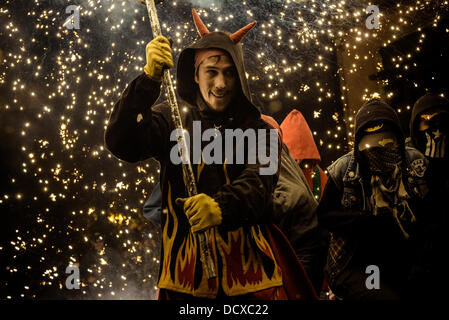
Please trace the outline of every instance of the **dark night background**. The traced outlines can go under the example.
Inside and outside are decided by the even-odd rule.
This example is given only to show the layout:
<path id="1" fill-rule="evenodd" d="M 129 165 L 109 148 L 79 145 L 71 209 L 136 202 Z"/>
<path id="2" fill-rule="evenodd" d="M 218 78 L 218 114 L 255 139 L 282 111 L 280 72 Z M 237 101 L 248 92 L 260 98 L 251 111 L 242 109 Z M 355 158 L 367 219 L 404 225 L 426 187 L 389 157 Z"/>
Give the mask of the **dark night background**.
<path id="1" fill-rule="evenodd" d="M 145 46 L 152 36 L 145 7 L 136 0 L 52 0 L 5 0 L 0 5 L 0 203 L 1 224 L 0 237 L 0 299 L 153 299 L 159 263 L 159 232 L 141 216 L 143 203 L 159 180 L 157 162 L 151 159 L 137 164 L 125 163 L 113 157 L 103 146 L 104 129 L 113 105 L 127 84 L 142 71 L 145 64 Z M 362 104 L 348 105 L 342 97 L 360 96 L 361 92 L 342 92 L 341 74 L 347 67 L 340 64 L 341 43 L 351 43 L 357 36 L 357 30 L 365 30 L 365 1 L 254 1 L 166 1 L 157 7 L 164 34 L 174 39 L 175 61 L 180 49 L 198 38 L 191 17 L 191 9 L 196 8 L 211 31 L 217 28 L 233 32 L 255 19 L 258 26 L 245 37 L 244 46 L 247 71 L 254 99 L 280 123 L 293 108 L 300 110 L 308 121 L 321 155 L 323 168 L 350 149 L 351 123 L 347 115 Z M 414 1 L 378 1 L 385 18 L 379 37 L 389 37 L 389 17 L 403 16 L 413 23 L 424 25 L 422 31 L 403 34 L 376 51 L 382 62 L 376 73 L 365 74 L 361 69 L 352 76 L 371 80 L 382 88 L 380 95 L 400 112 L 403 128 L 407 130 L 411 106 L 426 90 L 449 95 L 448 4 L 440 0 L 418 4 Z M 71 264 L 79 266 L 81 274 L 81 290 L 65 289 L 65 268 Z M 71 4 L 80 5 L 80 30 L 69 30 L 63 25 L 68 16 L 64 10 Z M 360 41 L 354 51 L 360 50 L 369 43 Z M 280 109 L 269 107 L 278 102 Z M 406 8 L 417 5 L 410 13 Z"/>

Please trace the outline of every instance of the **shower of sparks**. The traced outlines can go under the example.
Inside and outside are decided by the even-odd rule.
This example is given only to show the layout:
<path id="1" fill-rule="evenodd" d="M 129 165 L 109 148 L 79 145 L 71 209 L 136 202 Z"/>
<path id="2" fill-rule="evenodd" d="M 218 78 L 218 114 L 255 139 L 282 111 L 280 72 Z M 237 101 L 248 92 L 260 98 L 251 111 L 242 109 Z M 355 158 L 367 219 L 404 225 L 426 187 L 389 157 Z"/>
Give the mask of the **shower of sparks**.
<path id="1" fill-rule="evenodd" d="M 37 0 L 27 1 L 26 9 L 19 0 L 4 0 L 0 6 L 0 124 L 9 140 L 4 159 L 8 169 L 6 182 L 0 191 L 0 206 L 11 216 L 0 249 L 9 259 L 1 265 L 4 277 L 0 299 L 33 298 L 104 299 L 139 298 L 153 298 L 159 266 L 159 231 L 145 222 L 141 214 L 143 204 L 159 178 L 159 166 L 154 159 L 130 165 L 113 157 L 104 147 L 103 136 L 112 107 L 129 81 L 142 72 L 145 64 L 145 46 L 152 37 L 145 7 L 136 0 Z M 321 153 L 330 150 L 344 151 L 350 144 L 354 120 L 345 97 L 351 88 L 345 84 L 346 78 L 362 72 L 366 61 L 375 58 L 370 46 L 381 40 L 384 47 L 395 41 L 404 30 L 419 31 L 422 26 L 414 24 L 415 18 L 425 16 L 435 27 L 449 7 L 448 1 L 415 1 L 389 6 L 387 14 L 381 10 L 381 29 L 368 30 L 365 26 L 367 4 L 352 0 L 287 0 L 261 1 L 255 6 L 252 1 L 192 1 L 166 1 L 158 6 L 163 34 L 172 37 L 175 60 L 181 49 L 198 38 L 190 14 L 191 7 L 196 7 L 209 29 L 234 31 L 256 18 L 258 25 L 244 40 L 247 76 L 256 98 L 265 104 L 281 96 L 307 115 Z M 66 266 L 78 266 L 81 272 L 80 290 L 65 289 Z M 80 13 L 80 29 L 68 29 L 69 20 L 65 8 L 76 3 Z M 399 68 L 415 68 L 403 62 L 412 60 L 412 54 L 395 57 Z M 334 62 L 336 56 L 340 59 L 352 59 L 350 69 L 342 70 Z M 380 93 L 368 88 L 359 93 L 361 102 Z M 416 48 L 417 52 L 425 44 L 424 32 Z M 388 85 L 388 80 L 381 80 L 378 88 Z M 394 97 L 392 92 L 385 95 L 389 98 Z M 383 70 L 379 61 L 377 71 Z M 322 129 L 323 120 L 328 127 Z"/>

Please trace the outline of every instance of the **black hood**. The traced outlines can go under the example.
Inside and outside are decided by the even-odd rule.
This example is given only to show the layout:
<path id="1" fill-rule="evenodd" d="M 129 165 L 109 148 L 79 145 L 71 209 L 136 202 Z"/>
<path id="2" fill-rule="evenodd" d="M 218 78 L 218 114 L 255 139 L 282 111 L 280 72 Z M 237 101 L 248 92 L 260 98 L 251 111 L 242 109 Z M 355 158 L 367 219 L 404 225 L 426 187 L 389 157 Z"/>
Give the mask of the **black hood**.
<path id="1" fill-rule="evenodd" d="M 365 103 L 359 110 L 356 116 L 355 123 L 355 138 L 354 153 L 357 158 L 359 157 L 358 145 L 364 134 L 364 129 L 375 122 L 381 121 L 386 124 L 386 128 L 391 128 L 395 132 L 398 139 L 400 148 L 402 153 L 405 153 L 405 138 L 401 128 L 399 119 L 396 112 L 392 107 L 378 99 L 374 99 Z"/>
<path id="2" fill-rule="evenodd" d="M 420 115 L 424 112 L 433 108 L 437 108 L 449 111 L 449 100 L 440 96 L 436 94 L 431 93 L 427 93 L 416 101 L 413 107 L 409 126 L 411 139 L 414 146 L 418 146 L 418 142 L 417 135 L 418 128 L 417 127 L 419 122 L 417 121 Z"/>
<path id="3" fill-rule="evenodd" d="M 198 40 L 188 47 L 182 50 L 178 59 L 177 72 L 177 90 L 180 97 L 184 100 L 193 105 L 196 105 L 196 96 L 199 91 L 198 86 L 194 80 L 195 72 L 194 64 L 195 52 L 198 49 L 207 49 L 216 48 L 227 52 L 233 61 L 237 70 L 239 77 L 241 90 L 243 94 L 243 104 L 248 107 L 250 113 L 256 118 L 260 118 L 260 111 L 252 102 L 249 86 L 246 78 L 246 74 L 244 64 L 242 45 L 240 43 L 236 44 L 233 43 L 229 36 L 231 34 L 221 31 L 211 32 Z"/>

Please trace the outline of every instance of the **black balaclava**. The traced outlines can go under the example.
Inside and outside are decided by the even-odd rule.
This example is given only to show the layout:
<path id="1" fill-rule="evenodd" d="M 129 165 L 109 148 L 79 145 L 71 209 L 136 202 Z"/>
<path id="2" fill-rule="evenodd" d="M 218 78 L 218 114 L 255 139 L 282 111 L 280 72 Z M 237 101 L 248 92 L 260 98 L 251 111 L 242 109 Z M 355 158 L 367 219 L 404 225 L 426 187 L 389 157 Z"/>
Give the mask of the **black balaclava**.
<path id="1" fill-rule="evenodd" d="M 448 150 L 449 120 L 449 100 L 436 94 L 428 93 L 417 100 L 413 108 L 410 127 L 412 141 L 417 148 L 425 155 L 428 160 L 432 162 L 449 159 Z"/>
<path id="2" fill-rule="evenodd" d="M 355 156 L 361 167 L 362 174 L 370 174 L 368 163 L 368 156 L 370 160 L 372 169 L 376 170 L 374 163 L 379 163 L 378 169 L 384 169 L 389 172 L 394 166 L 390 161 L 397 163 L 403 160 L 405 155 L 405 139 L 401 129 L 399 119 L 395 111 L 387 104 L 377 99 L 372 99 L 364 104 L 359 110 L 355 118 L 355 146 L 354 150 Z M 393 133 L 391 138 L 395 140 L 394 144 L 398 148 L 383 148 L 375 142 L 370 144 L 373 148 L 369 151 L 362 153 L 360 150 L 367 149 L 363 144 L 362 138 L 372 134 L 375 140 L 376 135 L 385 135 L 389 131 Z M 385 137 L 378 140 L 389 139 L 386 135 Z M 392 146 L 390 143 L 388 146 Z"/>
<path id="3" fill-rule="evenodd" d="M 414 214 L 408 204 L 409 196 L 404 185 L 403 178 L 403 164 L 405 157 L 405 150 L 404 137 L 401 130 L 396 112 L 388 105 L 379 100 L 375 99 L 365 103 L 356 115 L 355 132 L 355 155 L 365 179 L 369 177 L 369 186 L 372 194 L 366 199 L 369 205 L 367 209 L 374 215 L 385 214 L 392 214 L 403 234 L 407 239 L 409 236 L 403 225 L 404 222 L 413 222 L 416 220 Z"/>
<path id="4" fill-rule="evenodd" d="M 399 148 L 398 139 L 391 124 L 377 121 L 378 122 L 371 123 L 366 127 L 358 145 L 358 149 L 360 153 L 362 162 L 367 168 L 371 175 L 376 175 L 382 178 L 385 183 L 397 167 L 400 167 L 402 160 L 401 153 Z"/>
<path id="5" fill-rule="evenodd" d="M 418 124 L 417 137 L 418 147 L 427 158 L 431 160 L 434 159 L 441 159 L 448 158 L 447 139 L 449 131 L 449 113 L 440 109 L 431 109 L 419 115 L 420 121 Z"/>

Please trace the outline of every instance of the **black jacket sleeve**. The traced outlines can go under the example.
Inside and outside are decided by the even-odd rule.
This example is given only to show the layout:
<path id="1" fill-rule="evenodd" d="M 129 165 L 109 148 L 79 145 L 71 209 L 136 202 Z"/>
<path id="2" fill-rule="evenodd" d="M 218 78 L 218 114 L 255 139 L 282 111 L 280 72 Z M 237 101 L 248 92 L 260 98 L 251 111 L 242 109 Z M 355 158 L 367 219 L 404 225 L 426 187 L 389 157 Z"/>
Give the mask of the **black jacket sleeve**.
<path id="1" fill-rule="evenodd" d="M 371 215 L 365 214 L 361 211 L 357 210 L 343 209 L 341 202 L 342 196 L 342 192 L 337 187 L 332 178 L 329 178 L 325 187 L 322 198 L 317 209 L 317 214 L 320 225 L 328 231 L 338 233 L 352 232 L 362 223 L 365 217 L 369 217 Z"/>
<path id="2" fill-rule="evenodd" d="M 130 162 L 137 162 L 152 157 L 159 159 L 164 153 L 169 137 L 169 119 L 166 114 L 162 111 L 161 105 L 152 108 L 160 93 L 160 83 L 151 80 L 143 72 L 129 84 L 115 105 L 109 120 L 105 134 L 105 144 L 108 150 L 120 159 Z"/>
<path id="3" fill-rule="evenodd" d="M 220 191 L 215 194 L 214 198 L 219 204 L 222 211 L 222 218 L 223 216 L 222 226 L 228 229 L 236 229 L 242 226 L 246 226 L 265 221 L 268 217 L 264 216 L 269 206 L 272 205 L 272 194 L 275 182 L 274 176 L 263 176 L 259 175 L 258 168 L 254 165 L 248 165 L 241 175 L 230 184 L 226 184 L 221 187 Z"/>
<path id="4" fill-rule="evenodd" d="M 220 207 L 222 212 L 222 226 L 227 229 L 233 230 L 243 226 L 247 226 L 259 223 L 267 222 L 271 217 L 271 213 L 273 206 L 272 202 L 274 189 L 278 179 L 277 172 L 279 163 L 276 159 L 276 168 L 273 174 L 265 175 L 261 175 L 259 169 L 266 166 L 259 163 L 253 164 L 246 164 L 242 173 L 229 184 L 224 184 L 214 196 Z M 268 135 L 266 139 L 266 150 L 270 150 L 270 146 L 278 145 L 277 136 L 273 137 Z"/>

